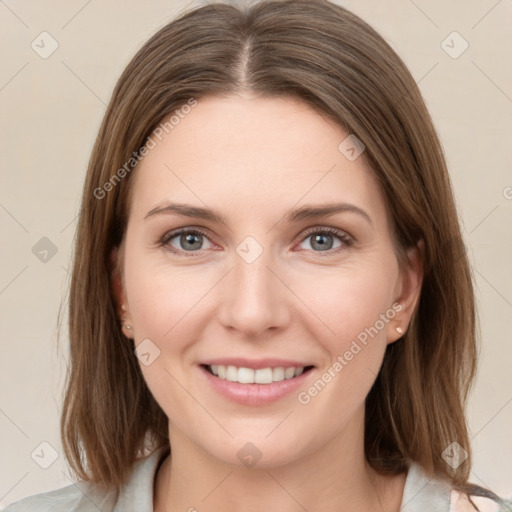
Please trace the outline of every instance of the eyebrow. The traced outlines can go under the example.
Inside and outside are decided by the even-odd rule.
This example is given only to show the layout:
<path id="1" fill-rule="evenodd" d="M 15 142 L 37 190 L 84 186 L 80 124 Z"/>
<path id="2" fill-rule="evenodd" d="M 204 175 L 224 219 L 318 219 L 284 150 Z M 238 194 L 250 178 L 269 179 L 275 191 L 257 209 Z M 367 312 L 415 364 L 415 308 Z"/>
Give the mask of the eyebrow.
<path id="1" fill-rule="evenodd" d="M 339 213 L 350 212 L 358 214 L 366 220 L 369 224 L 373 226 L 372 220 L 368 213 L 360 207 L 347 203 L 330 203 L 320 206 L 312 205 L 308 205 L 295 209 L 291 210 L 285 214 L 284 219 L 290 223 L 323 217 Z M 148 212 L 144 218 L 145 220 L 159 214 L 177 214 L 183 216 L 211 221 L 226 224 L 226 218 L 214 209 L 194 206 L 187 204 L 165 202 L 157 206 Z"/>

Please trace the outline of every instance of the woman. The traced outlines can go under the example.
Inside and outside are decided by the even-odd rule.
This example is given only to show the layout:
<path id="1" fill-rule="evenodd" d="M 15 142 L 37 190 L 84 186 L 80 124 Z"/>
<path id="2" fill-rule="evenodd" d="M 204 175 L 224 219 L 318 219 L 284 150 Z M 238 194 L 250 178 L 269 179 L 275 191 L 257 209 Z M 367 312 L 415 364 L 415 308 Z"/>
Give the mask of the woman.
<path id="1" fill-rule="evenodd" d="M 22 500 L 6 509 L 13 512 L 22 510 L 111 511 L 323 510 L 435 511 L 498 510 L 507 506 L 491 493 L 468 483 L 471 454 L 463 407 L 475 370 L 475 305 L 470 274 L 442 150 L 417 86 L 401 60 L 375 31 L 350 12 L 325 0 L 259 2 L 246 9 L 219 3 L 195 9 L 162 28 L 133 58 L 118 82 L 99 133 L 89 165 L 78 228 L 70 304 L 70 368 L 61 425 L 64 449 L 80 484 Z"/>

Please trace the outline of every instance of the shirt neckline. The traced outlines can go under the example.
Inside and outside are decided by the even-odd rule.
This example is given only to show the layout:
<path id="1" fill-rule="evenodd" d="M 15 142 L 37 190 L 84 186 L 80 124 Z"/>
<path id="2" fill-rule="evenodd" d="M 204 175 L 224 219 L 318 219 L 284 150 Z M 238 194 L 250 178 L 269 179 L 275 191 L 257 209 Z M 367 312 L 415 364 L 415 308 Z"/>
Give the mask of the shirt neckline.
<path id="1" fill-rule="evenodd" d="M 120 491 L 113 512 L 124 512 L 128 510 L 136 510 L 140 512 L 153 512 L 154 492 L 156 477 L 158 469 L 169 453 L 169 448 L 164 446 L 155 450 L 149 455 L 136 461 L 131 474 L 127 482 Z M 434 512 L 449 512 L 451 489 L 447 482 L 433 478 L 429 478 L 417 463 L 409 461 L 407 474 L 400 508 L 400 512 L 421 512 L 427 509 Z"/>

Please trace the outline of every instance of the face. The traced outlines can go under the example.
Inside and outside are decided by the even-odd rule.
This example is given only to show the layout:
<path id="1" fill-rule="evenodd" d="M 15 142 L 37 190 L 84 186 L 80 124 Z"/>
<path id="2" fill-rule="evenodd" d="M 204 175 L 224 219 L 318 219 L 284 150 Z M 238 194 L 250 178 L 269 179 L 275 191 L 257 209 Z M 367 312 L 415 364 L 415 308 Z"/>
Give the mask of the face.
<path id="1" fill-rule="evenodd" d="M 394 249 L 385 201 L 363 155 L 348 159 L 339 147 L 349 134 L 297 99 L 259 99 L 243 96 L 201 99 L 151 150 L 135 171 L 127 230 L 119 252 L 122 274 L 117 300 L 124 304 L 123 319 L 129 324 L 147 385 L 170 420 L 171 445 L 179 436 L 216 459 L 240 465 L 246 455 L 260 457 L 261 466 L 280 465 L 305 457 L 339 438 L 350 428 L 362 429 L 364 401 L 378 373 L 387 345 L 400 338 L 397 326 L 405 331 L 418 294 L 419 272 L 410 251 L 411 268 L 400 269 Z"/>

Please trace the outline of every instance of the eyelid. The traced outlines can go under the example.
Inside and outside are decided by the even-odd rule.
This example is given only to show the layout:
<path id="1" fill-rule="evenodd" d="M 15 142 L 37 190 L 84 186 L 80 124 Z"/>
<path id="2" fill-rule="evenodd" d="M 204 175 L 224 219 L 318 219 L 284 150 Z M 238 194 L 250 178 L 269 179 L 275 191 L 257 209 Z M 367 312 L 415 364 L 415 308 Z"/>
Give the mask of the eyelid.
<path id="1" fill-rule="evenodd" d="M 174 229 L 167 232 L 161 237 L 161 241 L 168 241 L 178 235 L 184 233 L 191 233 L 200 234 L 208 238 L 210 236 L 201 228 L 193 226 L 184 226 L 186 227 L 178 228 Z"/>
<path id="2" fill-rule="evenodd" d="M 342 243 L 341 247 L 324 251 L 312 251 L 312 252 L 321 256 L 327 256 L 336 254 L 353 246 L 356 241 L 353 236 L 352 236 L 345 231 L 331 226 L 313 226 L 315 227 L 308 228 L 301 238 L 299 243 L 301 243 L 308 239 L 311 235 L 317 233 L 326 234 L 338 238 Z"/>
<path id="3" fill-rule="evenodd" d="M 211 243 L 215 245 L 206 231 L 201 228 L 192 226 L 184 226 L 186 227 L 177 228 L 173 230 L 167 232 L 159 239 L 158 245 L 175 254 L 189 256 L 194 256 L 198 254 L 202 254 L 204 251 L 203 249 L 196 251 L 186 251 L 175 248 L 169 245 L 170 240 L 184 233 L 189 234 L 199 234 L 203 236 L 208 239 Z"/>
<path id="4" fill-rule="evenodd" d="M 342 247 L 323 251 L 311 251 L 322 256 L 336 254 L 341 250 L 346 249 L 354 244 L 355 239 L 345 231 L 338 228 L 327 226 L 314 226 L 306 229 L 302 234 L 299 243 L 303 242 L 313 234 L 327 234 L 338 238 L 342 243 Z M 209 234 L 203 228 L 192 226 L 185 226 L 167 232 L 162 236 L 159 242 L 159 246 L 163 246 L 172 253 L 188 256 L 193 256 L 202 254 L 207 249 L 202 249 L 195 251 L 186 251 L 175 248 L 169 245 L 169 241 L 181 234 L 185 233 L 190 234 L 199 234 L 208 239 L 210 243 L 215 244 L 210 238 Z"/>
<path id="5" fill-rule="evenodd" d="M 302 240 L 303 240 L 309 236 L 313 233 L 327 233 L 338 236 L 338 237 L 343 238 L 354 240 L 352 236 L 342 229 L 329 226 L 315 226 L 310 228 L 309 228 L 304 232 Z"/>

